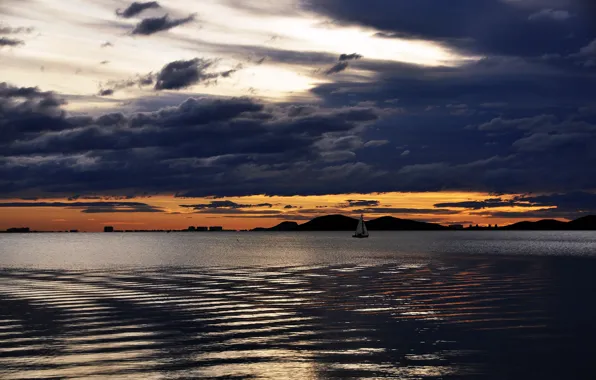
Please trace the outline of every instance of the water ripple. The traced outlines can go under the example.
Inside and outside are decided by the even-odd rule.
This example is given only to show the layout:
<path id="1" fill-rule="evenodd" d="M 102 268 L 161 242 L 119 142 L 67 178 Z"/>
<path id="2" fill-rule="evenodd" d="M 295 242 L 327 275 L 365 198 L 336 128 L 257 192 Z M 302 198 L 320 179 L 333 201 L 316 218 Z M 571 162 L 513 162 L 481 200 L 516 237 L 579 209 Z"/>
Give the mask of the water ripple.
<path id="1" fill-rule="evenodd" d="M 333 265 L 231 268 L 180 268 L 83 271 L 20 269 L 0 270 L 0 379 L 85 378 L 179 379 L 186 378 L 322 379 L 333 378 L 401 378 L 406 379 L 471 377 L 522 378 L 529 373 L 521 364 L 532 366 L 548 355 L 560 355 L 565 346 L 574 344 L 576 330 L 566 327 L 561 316 L 553 312 L 553 302 L 561 302 L 560 290 L 553 286 L 553 274 L 541 264 L 513 261 L 490 263 L 480 260 L 418 264 Z M 525 359 L 515 358 L 516 353 L 526 355 Z M 499 365 L 507 361 L 510 371 Z"/>

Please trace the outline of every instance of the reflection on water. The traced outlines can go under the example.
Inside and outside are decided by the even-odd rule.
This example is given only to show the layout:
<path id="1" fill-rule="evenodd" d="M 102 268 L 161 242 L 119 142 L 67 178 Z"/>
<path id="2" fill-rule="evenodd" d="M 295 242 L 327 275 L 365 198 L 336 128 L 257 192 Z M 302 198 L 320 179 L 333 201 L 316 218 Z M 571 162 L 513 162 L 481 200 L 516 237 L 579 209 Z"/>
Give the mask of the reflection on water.
<path id="1" fill-rule="evenodd" d="M 0 379 L 84 378 L 113 379 L 243 378 L 268 379 L 385 378 L 415 379 L 428 378 L 461 378 L 528 379 L 591 378 L 595 371 L 593 343 L 595 309 L 592 305 L 596 264 L 590 259 L 562 258 L 501 258 L 483 257 L 437 258 L 423 263 L 404 260 L 394 263 L 226 267 L 145 268 L 85 270 L 6 269 L 0 271 Z"/>

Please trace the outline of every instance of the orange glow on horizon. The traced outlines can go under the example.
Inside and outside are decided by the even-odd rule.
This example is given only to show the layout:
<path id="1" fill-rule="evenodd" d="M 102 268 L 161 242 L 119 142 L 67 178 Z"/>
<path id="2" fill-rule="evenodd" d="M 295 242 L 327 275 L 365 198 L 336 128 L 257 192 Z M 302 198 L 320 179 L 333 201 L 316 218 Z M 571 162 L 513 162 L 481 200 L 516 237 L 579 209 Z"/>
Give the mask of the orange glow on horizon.
<path id="1" fill-rule="evenodd" d="M 164 195 L 147 198 L 126 199 L 118 202 L 140 202 L 163 210 L 163 212 L 113 212 L 107 213 L 83 212 L 83 208 L 57 207 L 0 207 L 0 230 L 15 227 L 29 227 L 33 230 L 44 231 L 65 231 L 75 229 L 81 231 L 102 231 L 104 226 L 110 225 L 120 230 L 176 230 L 185 229 L 189 226 L 222 226 L 226 229 L 239 230 L 261 227 L 270 227 L 286 220 L 293 220 L 302 223 L 317 216 L 332 214 L 357 215 L 357 210 L 368 208 L 355 206 L 347 207 L 347 200 L 375 200 L 379 202 L 376 208 L 391 209 L 435 209 L 434 204 L 448 202 L 480 201 L 492 197 L 485 193 L 453 192 L 430 192 L 426 193 L 343 194 L 337 195 L 280 197 L 263 195 L 243 197 L 231 197 L 219 199 L 207 198 L 180 198 Z M 493 224 L 506 225 L 522 220 L 535 220 L 539 218 L 497 218 L 473 213 L 484 210 L 468 210 L 460 208 L 446 208 L 454 213 L 438 214 L 419 212 L 399 213 L 387 212 L 377 213 L 365 212 L 367 220 L 387 215 L 408 219 L 420 220 L 443 224 Z M 227 213 L 217 209 L 204 209 L 197 212 L 190 208 L 180 207 L 185 205 L 208 204 L 215 201 L 230 201 L 240 205 L 270 204 L 272 206 L 242 207 Z M 490 211 L 505 211 L 526 212 L 535 210 L 541 207 L 498 207 Z M 57 202 L 77 204 L 75 202 L 97 202 L 97 200 L 86 200 L 81 198 L 76 201 L 68 201 L 64 199 L 44 199 L 37 202 Z M 15 199 L 2 201 L 3 203 L 28 202 Z"/>

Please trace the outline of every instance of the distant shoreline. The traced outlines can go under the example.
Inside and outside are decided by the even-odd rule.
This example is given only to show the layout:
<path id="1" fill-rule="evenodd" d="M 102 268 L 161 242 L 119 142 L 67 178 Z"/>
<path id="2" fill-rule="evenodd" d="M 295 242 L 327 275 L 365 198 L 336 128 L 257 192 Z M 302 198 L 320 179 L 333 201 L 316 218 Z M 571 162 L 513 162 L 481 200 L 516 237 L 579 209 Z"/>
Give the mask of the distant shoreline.
<path id="1" fill-rule="evenodd" d="M 464 226 L 460 224 L 445 226 L 440 224 L 423 222 L 386 216 L 366 221 L 368 231 L 585 231 L 596 230 L 596 215 L 589 215 L 568 222 L 564 222 L 552 219 L 545 219 L 534 222 L 524 221 L 504 226 L 486 226 L 472 225 Z M 302 224 L 295 222 L 286 221 L 269 228 L 260 227 L 248 230 L 227 230 L 219 226 L 208 229 L 191 226 L 186 229 L 178 230 L 149 230 L 107 230 L 103 233 L 128 233 L 151 232 L 168 233 L 172 232 L 205 233 L 230 232 L 305 232 L 328 231 L 354 231 L 358 223 L 358 219 L 353 218 L 342 215 L 327 215 L 315 218 Z M 26 227 L 18 227 L 9 229 L 0 233 L 78 233 L 78 230 L 44 231 L 34 231 Z"/>

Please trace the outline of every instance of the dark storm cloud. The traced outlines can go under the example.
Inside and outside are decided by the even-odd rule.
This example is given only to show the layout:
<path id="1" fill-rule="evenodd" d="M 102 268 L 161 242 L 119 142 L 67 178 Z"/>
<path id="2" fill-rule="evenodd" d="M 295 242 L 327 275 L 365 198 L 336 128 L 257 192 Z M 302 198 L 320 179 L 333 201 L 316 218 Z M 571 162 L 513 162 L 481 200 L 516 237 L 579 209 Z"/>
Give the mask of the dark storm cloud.
<path id="1" fill-rule="evenodd" d="M 4 133 L 0 146 L 0 194 L 29 191 L 38 194 L 118 194 L 136 194 L 140 192 L 161 193 L 166 192 L 189 196 L 268 194 L 325 193 L 340 184 L 357 184 L 380 174 L 369 165 L 354 161 L 352 155 L 341 161 L 328 162 L 325 158 L 338 150 L 342 153 L 354 145 L 340 141 L 350 141 L 349 136 L 360 134 L 366 126 L 377 121 L 384 111 L 375 108 L 345 107 L 336 109 L 312 107 L 307 111 L 296 112 L 296 107 L 284 105 L 266 105 L 247 98 L 225 99 L 189 99 L 178 106 L 163 108 L 157 111 L 132 114 L 110 113 L 97 117 L 69 117 L 56 107 L 38 124 L 32 121 L 16 131 L 10 139 Z M 3 103 L 2 124 L 11 128 L 27 115 L 22 103 L 9 101 Z M 31 109 L 40 93 L 36 90 L 4 86 L 0 94 L 31 96 Z M 296 190 L 296 183 L 288 178 L 300 178 L 304 180 Z M 338 141 L 330 144 L 329 139 Z"/>
<path id="2" fill-rule="evenodd" d="M 144 203 L 136 202 L 7 202 L 1 203 L 0 201 L 0 208 L 30 208 L 34 207 L 51 208 L 67 208 L 80 210 L 84 213 L 146 213 L 163 212 L 162 209 Z"/>
<path id="3" fill-rule="evenodd" d="M 540 195 L 531 195 L 517 196 L 510 200 L 503 200 L 500 198 L 496 198 L 479 201 L 451 202 L 435 204 L 435 207 L 463 208 L 470 210 L 474 210 L 489 209 L 485 211 L 472 212 L 475 215 L 510 218 L 559 218 L 574 219 L 583 215 L 596 214 L 596 194 L 585 192 L 573 192 L 569 193 Z M 526 211 L 511 211 L 489 210 L 493 208 L 508 207 L 540 207 L 542 209 Z"/>
<path id="4" fill-rule="evenodd" d="M 188 61 L 182 60 L 172 62 L 163 67 L 157 75 L 155 87 L 156 90 L 161 90 L 182 89 L 198 83 L 215 79 L 220 75 L 216 73 L 208 73 L 207 71 L 214 63 L 214 61 L 205 59 L 196 58 Z"/>
<path id="5" fill-rule="evenodd" d="M 181 25 L 183 25 L 191 22 L 195 19 L 195 15 L 190 15 L 186 18 L 174 19 L 170 18 L 167 14 L 162 17 L 150 18 L 146 18 L 139 22 L 135 27 L 132 32 L 133 35 L 151 35 L 161 31 L 165 31 Z"/>
<path id="6" fill-rule="evenodd" d="M 0 37 L 0 48 L 5 47 L 13 47 L 21 45 L 24 45 L 24 41 L 19 39 L 3 37 Z"/>
<path id="7" fill-rule="evenodd" d="M 59 107 L 66 102 L 56 97 L 52 92 L 44 92 L 35 87 L 18 87 L 12 86 L 6 83 L 0 83 L 0 132 L 0 147 L 4 143 L 28 136 L 38 135 L 44 131 L 61 130 L 71 125 L 70 122 L 76 120 L 65 117 L 64 111 Z"/>
<path id="8" fill-rule="evenodd" d="M 119 9 L 115 11 L 117 15 L 123 18 L 130 18 L 135 16 L 141 13 L 145 10 L 153 8 L 160 8 L 159 2 L 154 1 L 148 2 L 134 2 L 129 5 L 123 12 Z"/>
<path id="9" fill-rule="evenodd" d="M 492 0 L 455 0 L 449 1 L 419 0 L 414 2 L 407 0 L 397 0 L 393 1 L 379 0 L 362 1 L 358 0 L 322 0 L 302 2 L 304 7 L 332 18 L 337 23 L 370 27 L 380 30 L 383 36 L 441 41 L 459 49 L 484 54 L 530 56 L 539 56 L 546 53 L 557 53 L 566 55 L 578 50 L 589 38 L 593 38 L 595 11 L 594 3 L 584 0 L 568 0 L 554 6 L 549 6 L 544 2 Z"/>
<path id="10" fill-rule="evenodd" d="M 100 96 L 110 96 L 114 94 L 114 90 L 112 89 L 103 89 L 98 92 L 99 97 Z"/>
<path id="11" fill-rule="evenodd" d="M 239 209 L 261 207 L 266 207 L 271 208 L 273 205 L 269 203 L 253 204 L 239 204 L 235 202 L 227 200 L 222 201 L 212 201 L 207 204 L 205 204 L 180 205 L 180 207 L 189 208 L 196 210 L 204 210 L 209 209 L 207 210 L 220 209 Z"/>

